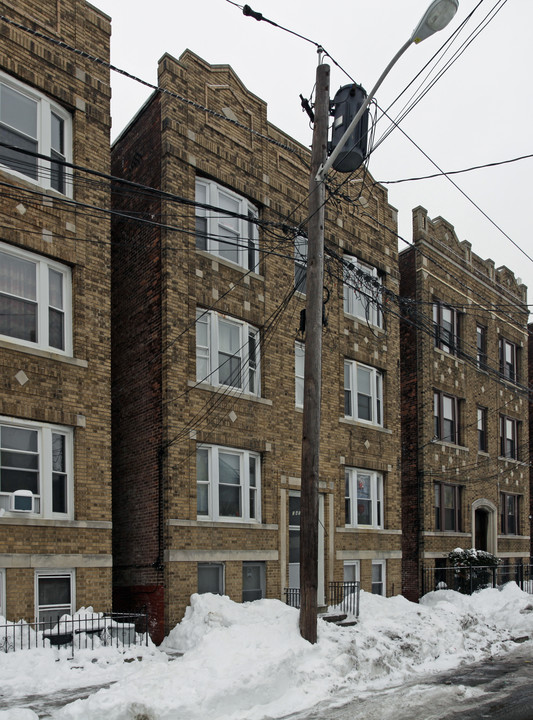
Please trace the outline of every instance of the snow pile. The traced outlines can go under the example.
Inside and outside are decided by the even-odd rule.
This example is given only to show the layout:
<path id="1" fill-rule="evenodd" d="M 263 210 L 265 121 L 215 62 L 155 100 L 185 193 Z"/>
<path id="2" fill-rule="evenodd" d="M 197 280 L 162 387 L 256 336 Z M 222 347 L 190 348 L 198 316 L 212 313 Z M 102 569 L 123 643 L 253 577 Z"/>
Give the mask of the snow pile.
<path id="1" fill-rule="evenodd" d="M 163 647 L 184 652 L 184 656 L 172 662 L 144 662 L 128 677 L 84 700 L 78 700 L 57 713 L 57 719 L 110 720 L 174 720 L 178 717 L 196 720 L 259 720 L 278 717 L 310 708 L 320 702 L 336 703 L 362 691 L 397 684 L 417 673 L 431 673 L 496 654 L 510 647 L 514 636 L 533 635 L 533 599 L 511 583 L 502 590 L 484 590 L 469 598 L 449 590 L 431 593 L 416 605 L 399 596 L 387 599 L 366 593 L 361 593 L 361 617 L 357 627 L 342 628 L 319 621 L 319 642 L 312 646 L 299 636 L 298 611 L 274 599 L 238 604 L 225 597 L 209 595 L 193 595 L 184 619 L 169 635 Z"/>

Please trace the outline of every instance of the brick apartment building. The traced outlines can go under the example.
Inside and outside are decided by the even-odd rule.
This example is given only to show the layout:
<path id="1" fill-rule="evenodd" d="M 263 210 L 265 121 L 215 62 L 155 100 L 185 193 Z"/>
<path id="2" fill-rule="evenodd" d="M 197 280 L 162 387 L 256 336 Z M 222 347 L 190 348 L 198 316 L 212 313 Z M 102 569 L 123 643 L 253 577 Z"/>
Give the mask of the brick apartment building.
<path id="1" fill-rule="evenodd" d="M 109 70 L 56 44 L 60 41 L 105 60 L 109 58 L 110 19 L 83 0 L 61 0 L 43 3 L 32 0 L 0 2 L 2 18 L 0 48 L 0 215 L 0 451 L 0 614 L 11 620 L 55 617 L 89 604 L 100 610 L 110 608 L 112 583 L 110 341 L 110 218 L 91 209 L 109 207 L 109 186 L 60 164 L 64 161 L 109 173 Z"/>
<path id="2" fill-rule="evenodd" d="M 413 210 L 414 246 L 400 253 L 401 296 L 407 298 L 401 332 L 402 408 L 403 563 L 403 595 L 415 601 L 420 596 L 423 567 L 445 567 L 447 554 L 457 547 L 487 550 L 512 566 L 530 560 L 529 496 L 528 345 L 526 287 L 505 267 L 495 269 L 493 261 L 482 259 L 472 252 L 470 242 L 459 242 L 452 226 L 441 218 L 430 220 L 423 208 Z"/>
<path id="3" fill-rule="evenodd" d="M 305 225 L 310 152 L 267 121 L 267 104 L 246 89 L 228 65 L 212 66 L 188 50 L 178 60 L 166 54 L 160 62 L 158 84 L 165 92 L 152 95 L 112 147 L 112 173 L 132 182 L 114 186 L 113 207 L 121 216 L 113 222 L 113 361 L 114 575 L 116 607 L 148 604 L 155 622 L 152 632 L 154 639 L 180 620 L 193 592 L 222 592 L 239 601 L 261 597 L 284 598 L 285 589 L 299 584 L 299 502 L 304 338 L 300 330 L 300 312 L 305 306 Z M 399 331 L 398 314 L 384 311 L 381 288 L 397 298 L 399 285 L 395 210 L 388 204 L 386 191 L 379 185 L 341 202 L 328 203 L 326 218 L 326 272 L 320 486 L 319 602 L 326 600 L 331 580 L 360 579 L 365 590 L 389 594 L 400 592 L 401 570 Z M 350 184 L 351 192 L 359 191 L 362 182 Z"/>

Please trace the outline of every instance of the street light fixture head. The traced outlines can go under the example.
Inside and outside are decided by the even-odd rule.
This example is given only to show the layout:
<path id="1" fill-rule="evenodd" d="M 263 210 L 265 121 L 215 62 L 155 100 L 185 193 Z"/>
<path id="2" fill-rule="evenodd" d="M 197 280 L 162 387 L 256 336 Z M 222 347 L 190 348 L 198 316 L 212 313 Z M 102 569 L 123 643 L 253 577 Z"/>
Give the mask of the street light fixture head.
<path id="1" fill-rule="evenodd" d="M 415 29 L 412 34 L 411 41 L 417 44 L 431 35 L 445 28 L 457 12 L 459 0 L 433 0 Z"/>

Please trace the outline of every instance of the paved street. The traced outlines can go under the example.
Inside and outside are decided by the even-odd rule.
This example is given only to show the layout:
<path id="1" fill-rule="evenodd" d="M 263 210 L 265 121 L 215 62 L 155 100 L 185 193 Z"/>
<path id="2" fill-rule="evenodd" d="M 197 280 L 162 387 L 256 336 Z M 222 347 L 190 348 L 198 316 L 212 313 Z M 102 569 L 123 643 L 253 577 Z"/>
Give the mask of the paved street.
<path id="1" fill-rule="evenodd" d="M 312 712 L 291 715 L 283 720 L 479 720 L 486 718 L 493 720 L 533 720 L 533 643 L 529 642 L 519 646 L 507 656 L 437 675 L 417 678 L 400 686 L 382 691 L 361 694 L 358 698 L 348 701 L 345 697 L 344 704 L 336 708 L 326 705 L 315 708 Z"/>

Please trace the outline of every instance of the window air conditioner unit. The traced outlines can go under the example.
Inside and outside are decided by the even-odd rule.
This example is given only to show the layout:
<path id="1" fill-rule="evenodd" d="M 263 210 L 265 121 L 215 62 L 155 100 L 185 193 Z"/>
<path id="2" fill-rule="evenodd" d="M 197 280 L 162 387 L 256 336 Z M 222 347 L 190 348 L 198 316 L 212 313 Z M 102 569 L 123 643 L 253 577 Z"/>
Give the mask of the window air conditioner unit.
<path id="1" fill-rule="evenodd" d="M 28 490 L 15 490 L 11 496 L 11 505 L 10 510 L 17 512 L 33 512 L 34 506 L 34 500 L 33 493 Z"/>

